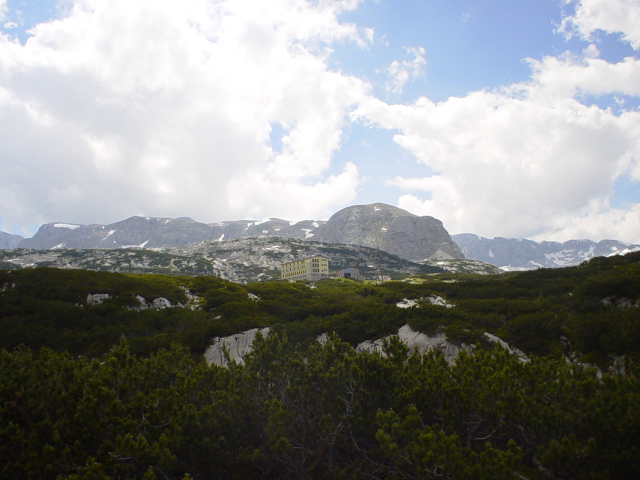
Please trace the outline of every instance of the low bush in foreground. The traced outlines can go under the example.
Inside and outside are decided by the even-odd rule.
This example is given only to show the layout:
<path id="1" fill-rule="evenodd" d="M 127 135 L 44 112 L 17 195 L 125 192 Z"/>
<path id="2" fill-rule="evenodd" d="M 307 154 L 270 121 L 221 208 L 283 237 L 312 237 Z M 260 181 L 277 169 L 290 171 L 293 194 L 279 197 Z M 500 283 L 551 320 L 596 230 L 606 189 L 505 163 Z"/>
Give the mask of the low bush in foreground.
<path id="1" fill-rule="evenodd" d="M 259 338 L 245 366 L 233 365 L 228 370 L 194 360 L 186 348 L 175 346 L 144 358 L 133 355 L 124 339 L 99 359 L 79 358 L 45 349 L 33 351 L 23 346 L 11 352 L 0 351 L 0 478 L 68 480 L 93 479 L 378 479 L 634 479 L 640 478 L 638 435 L 640 431 L 640 375 L 637 367 L 628 362 L 625 375 L 605 374 L 598 379 L 596 371 L 541 357 L 525 364 L 499 349 L 463 356 L 450 368 L 440 354 L 408 355 L 406 348 L 393 337 L 386 345 L 386 356 L 370 353 L 356 354 L 352 347 L 333 336 L 325 345 L 314 344 L 304 349 L 289 342 L 285 336 L 273 335 L 265 340 Z"/>

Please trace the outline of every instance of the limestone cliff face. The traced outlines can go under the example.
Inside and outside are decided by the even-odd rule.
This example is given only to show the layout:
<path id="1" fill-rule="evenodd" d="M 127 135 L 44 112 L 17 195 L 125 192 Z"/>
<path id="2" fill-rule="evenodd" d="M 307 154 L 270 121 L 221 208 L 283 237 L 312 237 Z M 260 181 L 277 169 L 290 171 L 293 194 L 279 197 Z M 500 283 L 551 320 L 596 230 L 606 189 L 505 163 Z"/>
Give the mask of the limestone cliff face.
<path id="1" fill-rule="evenodd" d="M 374 204 L 348 207 L 334 214 L 323 227 L 319 228 L 315 235 L 314 240 L 330 243 L 339 243 L 366 246 L 386 251 L 412 261 L 421 261 L 444 254 L 455 259 L 464 259 L 463 254 L 444 228 L 442 222 L 432 217 L 426 216 L 420 217 L 398 208 L 378 203 Z"/>

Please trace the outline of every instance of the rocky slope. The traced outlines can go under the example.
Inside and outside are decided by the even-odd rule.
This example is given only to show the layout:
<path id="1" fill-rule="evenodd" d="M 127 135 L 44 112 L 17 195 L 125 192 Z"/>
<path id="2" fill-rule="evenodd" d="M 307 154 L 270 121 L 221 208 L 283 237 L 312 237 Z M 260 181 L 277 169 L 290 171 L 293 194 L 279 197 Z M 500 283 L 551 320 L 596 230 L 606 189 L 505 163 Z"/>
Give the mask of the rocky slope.
<path id="1" fill-rule="evenodd" d="M 347 207 L 333 215 L 322 228 L 318 229 L 313 238 L 318 241 L 366 246 L 379 249 L 413 261 L 419 261 L 435 259 L 464 259 L 463 255 L 444 228 L 442 222 L 432 217 L 426 216 L 420 217 L 401 209 L 380 203 Z"/>
<path id="2" fill-rule="evenodd" d="M 321 226 L 324 222 L 309 221 L 293 222 L 273 218 L 263 222 L 245 220 L 206 224 L 195 221 L 189 218 L 158 218 L 137 216 L 108 225 L 80 225 L 54 222 L 42 225 L 34 237 L 22 240 L 17 246 L 18 248 L 51 249 L 65 248 L 98 249 L 172 247 L 193 244 L 208 240 L 227 241 L 249 236 L 269 236 L 276 235 L 282 237 L 307 238 L 311 232 Z"/>
<path id="3" fill-rule="evenodd" d="M 450 273 L 461 273 L 487 275 L 499 274 L 503 272 L 501 269 L 492 264 L 476 260 L 460 259 L 449 259 L 445 260 L 435 260 L 420 262 L 421 264 L 438 267 Z"/>
<path id="4" fill-rule="evenodd" d="M 297 238 L 266 237 L 245 237 L 227 242 L 208 241 L 180 247 L 147 249 L 64 249 L 46 250 L 20 249 L 0 251 L 0 269 L 14 269 L 47 266 L 69 269 L 82 269 L 134 273 L 154 273 L 192 275 L 212 275 L 240 283 L 280 279 L 280 265 L 294 259 L 317 255 L 328 257 L 331 270 L 356 266 L 366 278 L 376 278 L 380 275 L 393 278 L 444 271 L 436 266 L 418 264 L 375 249 L 350 245 L 338 245 L 309 241 Z"/>
<path id="5" fill-rule="evenodd" d="M 0 232 L 0 249 L 12 249 L 16 247 L 24 238 L 18 235 L 14 235 L 4 232 Z"/>
<path id="6" fill-rule="evenodd" d="M 618 255 L 640 250 L 640 245 L 634 245 L 612 240 L 605 240 L 598 242 L 587 240 L 571 240 L 563 243 L 555 242 L 537 242 L 530 240 L 497 237 L 493 239 L 488 239 L 472 234 L 460 234 L 452 236 L 466 258 L 492 264 L 504 270 L 527 270 L 539 268 L 553 268 L 577 265 L 594 257 Z"/>

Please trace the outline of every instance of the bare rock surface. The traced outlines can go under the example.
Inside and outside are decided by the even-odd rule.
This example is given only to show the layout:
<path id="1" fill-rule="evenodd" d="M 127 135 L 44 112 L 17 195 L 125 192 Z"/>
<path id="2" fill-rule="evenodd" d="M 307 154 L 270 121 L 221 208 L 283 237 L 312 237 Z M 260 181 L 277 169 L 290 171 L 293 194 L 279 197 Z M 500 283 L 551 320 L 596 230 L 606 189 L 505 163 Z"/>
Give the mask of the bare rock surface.
<path id="1" fill-rule="evenodd" d="M 331 243 L 339 243 L 357 245 L 380 249 L 412 261 L 423 261 L 431 258 L 441 258 L 445 256 L 449 258 L 464 259 L 463 254 L 445 229 L 441 221 L 429 216 L 420 217 L 399 208 L 379 203 L 368 205 L 361 205 L 348 207 L 334 214 L 314 236 L 314 240 Z"/>
<path id="2" fill-rule="evenodd" d="M 267 327 L 262 329 L 256 328 L 226 337 L 215 337 L 212 343 L 204 353 L 205 358 L 208 363 L 220 366 L 227 366 L 227 361 L 224 354 L 225 349 L 228 353 L 229 359 L 240 364 L 244 364 L 244 356 L 252 351 L 252 345 L 258 333 L 267 338 L 270 329 Z M 413 331 L 409 325 L 403 325 L 398 331 L 397 335 L 400 341 L 406 345 L 410 352 L 416 351 L 420 354 L 438 349 L 443 353 L 445 359 L 449 365 L 453 365 L 461 351 L 471 352 L 475 346 L 462 343 L 458 345 L 449 341 L 444 333 L 440 332 L 430 336 L 419 332 Z M 385 339 L 392 337 L 390 336 L 373 341 L 369 340 L 362 342 L 355 347 L 356 352 L 377 352 L 384 355 L 383 345 Z M 492 342 L 498 343 L 512 354 L 517 356 L 521 362 L 529 362 L 528 358 L 522 351 L 511 347 L 497 336 L 485 332 L 485 337 Z M 328 335 L 324 333 L 315 338 L 322 345 L 328 341 Z"/>
<path id="3" fill-rule="evenodd" d="M 508 343 L 496 336 L 486 332 L 485 331 L 484 335 L 490 342 L 499 344 L 502 347 L 508 350 L 510 354 L 516 355 L 520 361 L 524 363 L 529 362 L 529 359 L 525 353 L 515 347 L 511 347 Z"/>
<path id="4" fill-rule="evenodd" d="M 89 305 L 99 305 L 103 303 L 105 299 L 106 300 L 110 298 L 110 294 L 88 294 L 86 303 Z"/>
<path id="5" fill-rule="evenodd" d="M 217 337 L 213 339 L 212 345 L 208 347 L 204 354 L 206 361 L 210 364 L 214 364 L 220 366 L 227 366 L 227 361 L 224 354 L 225 349 L 228 353 L 229 359 L 240 364 L 244 364 L 244 356 L 252 351 L 252 345 L 258 332 L 264 337 L 267 337 L 270 329 L 268 327 L 261 329 L 255 328 L 250 330 L 226 337 Z"/>
<path id="6" fill-rule="evenodd" d="M 24 238 L 19 235 L 10 234 L 5 232 L 0 232 L 0 249 L 12 249 L 16 247 Z"/>
<path id="7" fill-rule="evenodd" d="M 418 332 L 413 331 L 409 325 L 404 325 L 398 331 L 397 335 L 402 343 L 406 345 L 410 351 L 416 351 L 421 354 L 436 349 L 441 350 L 448 364 L 452 366 L 462 350 L 470 352 L 474 346 L 463 344 L 459 346 L 448 341 L 445 333 L 437 333 L 431 336 Z M 384 339 L 380 339 L 373 341 L 366 341 L 359 344 L 356 348 L 357 352 L 372 351 L 384 354 L 383 349 L 383 343 Z"/>

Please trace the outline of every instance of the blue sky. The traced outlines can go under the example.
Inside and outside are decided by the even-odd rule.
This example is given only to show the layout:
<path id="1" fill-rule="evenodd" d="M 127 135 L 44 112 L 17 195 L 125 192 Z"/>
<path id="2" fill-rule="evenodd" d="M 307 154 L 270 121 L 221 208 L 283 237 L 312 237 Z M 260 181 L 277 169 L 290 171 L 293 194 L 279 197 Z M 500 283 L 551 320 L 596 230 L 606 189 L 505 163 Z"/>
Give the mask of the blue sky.
<path id="1" fill-rule="evenodd" d="M 187 216 L 206 222 L 246 218 L 321 219 L 348 205 L 382 202 L 441 219 L 451 233 L 473 232 L 481 235 L 558 240 L 573 238 L 614 238 L 640 244 L 640 86 L 639 33 L 634 19 L 640 19 L 640 1 L 470 0 L 466 1 L 280 0 L 156 0 L 78 0 L 52 1 L 0 0 L 0 145 L 0 166 L 6 175 L 0 181 L 0 230 L 29 236 L 42 222 L 109 223 L 132 215 Z"/>

